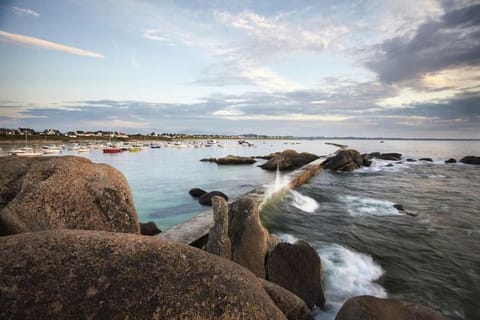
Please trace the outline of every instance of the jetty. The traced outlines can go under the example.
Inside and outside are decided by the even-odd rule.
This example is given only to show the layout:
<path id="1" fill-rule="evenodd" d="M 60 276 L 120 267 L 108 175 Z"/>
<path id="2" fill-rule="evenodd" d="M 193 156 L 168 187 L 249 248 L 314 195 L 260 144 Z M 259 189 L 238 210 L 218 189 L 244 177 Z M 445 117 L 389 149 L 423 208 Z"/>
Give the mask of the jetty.
<path id="1" fill-rule="evenodd" d="M 277 170 L 277 177 L 274 185 L 265 185 L 259 186 L 233 200 L 234 201 L 239 198 L 247 197 L 256 201 L 260 209 L 267 200 L 273 197 L 277 197 L 282 195 L 289 190 L 297 187 L 305 183 L 320 172 L 322 168 L 321 162 L 325 159 L 318 159 L 307 164 L 300 168 L 288 173 L 280 175 Z M 207 242 L 209 230 L 213 225 L 213 212 L 211 209 L 198 215 L 158 235 L 159 238 L 170 240 L 187 244 L 197 247 L 201 247 Z"/>

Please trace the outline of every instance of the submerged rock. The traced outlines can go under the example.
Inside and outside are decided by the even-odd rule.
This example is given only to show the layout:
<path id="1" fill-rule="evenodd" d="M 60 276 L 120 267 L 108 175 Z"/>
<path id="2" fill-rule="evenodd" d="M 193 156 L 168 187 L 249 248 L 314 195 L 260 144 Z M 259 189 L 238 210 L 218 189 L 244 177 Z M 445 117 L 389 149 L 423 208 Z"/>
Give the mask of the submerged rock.
<path id="1" fill-rule="evenodd" d="M 76 229 L 101 230 L 119 232 L 139 233 L 140 229 L 138 219 L 129 185 L 121 172 L 106 164 L 95 164 L 86 158 L 70 156 L 60 157 L 38 157 L 32 158 L 0 157 L 0 202 L 4 207 L 0 211 L 0 234 L 12 234 L 62 228 Z"/>
<path id="2" fill-rule="evenodd" d="M 161 233 L 161 231 L 153 221 L 150 221 L 146 223 L 140 223 L 140 232 L 142 235 L 146 235 L 153 236 Z"/>
<path id="3" fill-rule="evenodd" d="M 269 236 L 268 232 L 262 225 L 260 221 L 258 207 L 256 202 L 249 198 L 240 198 L 229 205 L 229 215 L 228 236 L 231 242 L 232 260 L 237 263 L 245 267 L 261 278 L 265 278 L 265 259 L 268 252 L 269 240 Z"/>
<path id="4" fill-rule="evenodd" d="M 325 298 L 323 290 L 322 268 L 320 258 L 317 252 L 309 244 L 304 241 L 299 241 L 295 244 L 283 243 L 279 243 L 269 254 L 266 261 L 267 279 L 292 292 L 305 301 L 306 305 L 311 308 L 315 305 L 323 307 L 325 303 Z"/>
<path id="5" fill-rule="evenodd" d="M 278 169 L 282 171 L 285 171 L 297 169 L 313 161 L 318 159 L 319 157 L 313 154 L 308 153 L 304 152 L 303 153 L 299 153 L 294 150 L 286 150 L 281 153 L 278 153 L 269 160 L 260 166 L 263 169 L 270 171 L 274 171 Z"/>
<path id="6" fill-rule="evenodd" d="M 393 207 L 399 211 L 403 211 L 401 212 L 405 211 L 403 205 L 399 204 L 394 204 Z"/>
<path id="7" fill-rule="evenodd" d="M 466 156 L 459 161 L 462 163 L 469 164 L 480 165 L 480 157 L 478 156 Z"/>
<path id="8" fill-rule="evenodd" d="M 446 160 L 445 161 L 446 164 L 455 163 L 457 162 L 455 158 L 448 158 L 450 159 Z"/>
<path id="9" fill-rule="evenodd" d="M 375 158 L 379 159 L 384 160 L 398 161 L 401 160 L 402 154 L 396 153 L 383 153 L 375 152 L 369 154 L 369 158 Z"/>
<path id="10" fill-rule="evenodd" d="M 205 190 L 198 188 L 192 188 L 189 192 L 189 194 L 193 197 L 199 197 L 207 193 Z"/>
<path id="11" fill-rule="evenodd" d="M 364 160 L 362 156 L 358 151 L 351 149 L 341 150 L 336 153 L 336 155 L 325 160 L 322 164 L 325 169 L 329 169 L 335 171 L 352 171 L 359 168 L 363 166 Z"/>
<path id="12" fill-rule="evenodd" d="M 446 320 L 446 318 L 440 313 L 428 307 L 399 300 L 389 299 L 382 299 L 371 296 L 359 296 L 348 299 L 339 311 L 335 319 L 340 320 L 408 320 L 412 319 L 431 320 Z"/>
<path id="13" fill-rule="evenodd" d="M 202 195 L 198 198 L 198 202 L 203 205 L 206 205 L 211 206 L 212 204 L 212 198 L 215 196 L 219 196 L 223 198 L 228 201 L 228 196 L 223 193 L 219 191 L 212 191 Z"/>
<path id="14" fill-rule="evenodd" d="M 311 312 L 303 300 L 291 292 L 271 282 L 265 280 L 261 280 L 264 288 L 269 295 L 277 306 L 284 314 L 288 320 L 314 320 L 313 316 Z"/>
<path id="15" fill-rule="evenodd" d="M 433 162 L 433 159 L 431 158 L 421 158 L 417 160 L 421 161 L 432 162 Z"/>
<path id="16" fill-rule="evenodd" d="M 58 319 L 94 318 L 143 319 L 286 319 L 283 314 L 274 303 L 257 277 L 246 269 L 228 260 L 220 258 L 190 246 L 134 234 L 64 229 L 22 234 L 0 238 L 0 319 Z"/>

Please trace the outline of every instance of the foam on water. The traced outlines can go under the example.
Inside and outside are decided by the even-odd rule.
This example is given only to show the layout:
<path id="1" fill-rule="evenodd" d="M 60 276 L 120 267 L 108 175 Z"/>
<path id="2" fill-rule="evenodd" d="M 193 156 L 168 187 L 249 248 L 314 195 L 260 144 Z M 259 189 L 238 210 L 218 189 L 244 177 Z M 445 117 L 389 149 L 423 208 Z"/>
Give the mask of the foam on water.
<path id="1" fill-rule="evenodd" d="M 314 199 L 310 197 L 304 195 L 294 190 L 291 190 L 290 193 L 292 197 L 292 202 L 291 204 L 295 207 L 305 212 L 311 213 L 315 212 L 315 210 L 319 208 L 319 206 L 318 202 Z"/>
<path id="2" fill-rule="evenodd" d="M 264 200 L 268 200 L 272 195 L 281 190 L 288 187 L 290 180 L 288 176 L 281 173 L 278 167 L 277 167 L 275 180 L 274 182 L 267 185 L 266 188 Z"/>
<path id="3" fill-rule="evenodd" d="M 370 295 L 378 297 L 387 297 L 386 290 L 381 286 L 375 282 L 385 273 L 380 265 L 375 262 L 371 256 L 357 252 L 343 246 L 336 244 L 328 244 L 321 247 L 318 251 L 322 261 L 322 265 L 324 272 L 324 282 L 326 298 L 327 302 L 325 310 L 317 310 L 316 319 L 333 319 L 345 301 L 352 297 L 362 295 Z"/>
<path id="4" fill-rule="evenodd" d="M 345 203 L 347 210 L 350 215 L 355 217 L 362 216 L 378 216 L 399 215 L 403 215 L 397 209 L 393 207 L 395 203 L 390 201 L 370 198 L 365 198 L 354 196 L 346 195 L 348 196 L 340 196 L 340 201 Z"/>

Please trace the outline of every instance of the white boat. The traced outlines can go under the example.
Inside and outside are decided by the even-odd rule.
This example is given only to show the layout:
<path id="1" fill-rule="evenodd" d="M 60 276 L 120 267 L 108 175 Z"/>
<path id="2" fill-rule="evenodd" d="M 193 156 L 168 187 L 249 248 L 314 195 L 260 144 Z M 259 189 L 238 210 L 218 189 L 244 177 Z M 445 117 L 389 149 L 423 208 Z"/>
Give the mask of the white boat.
<path id="1" fill-rule="evenodd" d="M 79 153 L 86 153 L 91 151 L 91 149 L 87 147 L 80 147 L 75 150 Z"/>
<path id="2" fill-rule="evenodd" d="M 228 147 L 228 145 L 224 143 L 218 143 L 217 146 L 223 148 Z"/>

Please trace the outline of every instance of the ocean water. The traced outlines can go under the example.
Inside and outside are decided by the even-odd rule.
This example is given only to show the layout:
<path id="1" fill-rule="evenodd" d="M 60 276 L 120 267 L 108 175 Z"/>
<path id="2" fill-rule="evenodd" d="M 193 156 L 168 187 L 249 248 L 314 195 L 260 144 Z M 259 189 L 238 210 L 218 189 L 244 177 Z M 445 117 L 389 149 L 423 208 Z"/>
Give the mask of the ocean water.
<path id="1" fill-rule="evenodd" d="M 457 160 L 466 155 L 480 155 L 480 141 L 387 141 L 383 143 L 373 140 L 328 140 L 346 145 L 361 152 L 399 152 L 406 158 L 432 157 L 434 162 L 393 163 L 394 167 L 387 167 L 389 161 L 375 161 L 372 167 L 341 174 L 324 171 L 304 185 L 285 194 L 282 198 L 267 202 L 262 208 L 262 221 L 270 231 L 289 243 L 301 238 L 311 243 L 321 256 L 324 270 L 327 305 L 324 310 L 317 310 L 316 319 L 334 319 L 336 312 L 349 297 L 365 294 L 402 299 L 430 306 L 440 311 L 450 319 L 480 319 L 480 167 L 461 164 L 443 164 L 444 160 L 454 156 Z M 108 163 L 123 172 L 131 187 L 136 207 L 141 221 L 154 220 L 163 231 L 211 208 L 199 205 L 188 193 L 189 188 L 199 187 L 208 191 L 219 190 L 234 198 L 261 184 L 268 184 L 273 190 L 285 184 L 284 175 L 265 171 L 257 167 L 263 160 L 254 165 L 224 166 L 198 161 L 203 158 L 222 157 L 230 154 L 245 156 L 263 155 L 287 149 L 309 152 L 325 156 L 333 153 L 338 149 L 321 140 L 303 141 L 253 140 L 255 147 L 240 146 L 236 141 L 224 141 L 228 147 L 194 148 L 163 148 L 131 153 L 103 154 L 101 150 L 78 154 L 67 150 L 62 154 L 76 154 L 100 163 Z M 393 204 L 401 204 L 416 217 L 396 211 Z M 14 146 L 3 146 L 3 152 Z"/>

